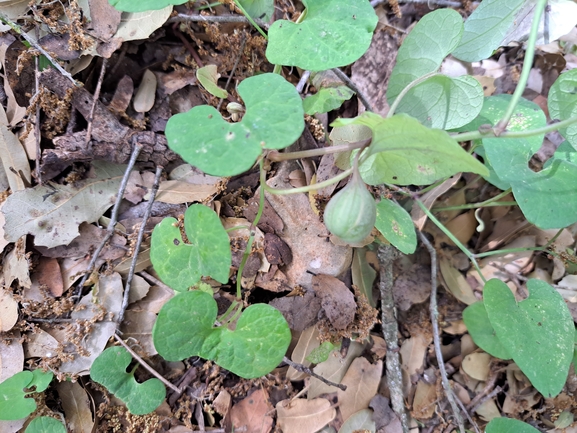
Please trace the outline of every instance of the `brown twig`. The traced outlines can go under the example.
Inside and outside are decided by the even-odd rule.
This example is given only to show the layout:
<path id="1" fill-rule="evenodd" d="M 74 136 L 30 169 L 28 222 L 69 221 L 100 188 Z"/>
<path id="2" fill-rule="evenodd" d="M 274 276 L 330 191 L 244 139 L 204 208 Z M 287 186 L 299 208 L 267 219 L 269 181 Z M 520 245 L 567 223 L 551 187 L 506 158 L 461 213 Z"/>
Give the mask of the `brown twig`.
<path id="1" fill-rule="evenodd" d="M 93 100 L 88 119 L 86 119 L 88 124 L 87 125 L 85 142 L 86 146 L 90 141 L 91 137 L 94 114 L 95 107 L 99 97 L 104 76 L 106 69 L 107 62 L 107 58 L 103 57 L 101 69 L 98 80 L 93 97 Z"/>
<path id="2" fill-rule="evenodd" d="M 340 79 L 352 90 L 356 93 L 361 102 L 365 107 L 367 111 L 374 111 L 372 106 L 365 95 L 360 90 L 346 74 L 338 68 L 333 68 L 332 70 L 338 77 Z"/>
<path id="3" fill-rule="evenodd" d="M 409 429 L 409 423 L 404 404 L 401 367 L 399 354 L 398 335 L 398 326 L 396 314 L 396 310 L 393 295 L 393 263 L 398 254 L 394 247 L 390 245 L 380 245 L 378 249 L 377 255 L 380 267 L 380 279 L 379 286 L 381 297 L 382 325 L 383 336 L 386 342 L 387 351 L 386 354 L 386 373 L 387 382 L 390 392 L 391 403 L 394 411 L 400 417 L 402 428 L 404 433 L 408 433 Z"/>
<path id="4" fill-rule="evenodd" d="M 80 293 L 89 276 L 94 269 L 97 260 L 100 253 L 109 239 L 113 236 L 120 206 L 120 204 L 123 198 L 130 174 L 138 156 L 143 146 L 137 143 L 133 149 L 131 157 L 126 169 L 122 180 L 119 189 L 113 209 L 105 237 L 102 240 L 98 247 L 93 254 L 86 271 L 83 277 L 77 287 L 77 293 L 75 293 L 78 301 L 80 298 Z"/>
<path id="5" fill-rule="evenodd" d="M 124 316 L 128 304 L 131 285 L 138 259 L 138 255 L 143 238 L 147 222 L 150 216 L 155 197 L 159 187 L 160 178 L 163 168 L 162 166 L 157 166 L 153 185 L 150 191 L 150 196 L 142 220 L 138 233 L 136 243 L 134 247 L 134 252 L 126 283 L 121 308 L 117 320 L 118 325 L 120 325 Z"/>
<path id="6" fill-rule="evenodd" d="M 150 366 L 137 354 L 116 334 L 114 334 L 115 339 L 132 355 L 135 360 L 154 376 L 160 380 L 164 384 L 175 392 L 181 393 L 181 390 L 167 380 L 155 370 Z"/>
<path id="7" fill-rule="evenodd" d="M 418 231 L 419 237 L 429 252 L 431 259 L 431 284 L 430 307 L 430 316 L 432 324 L 435 353 L 440 373 L 441 373 L 442 384 L 458 425 L 460 433 L 465 433 L 465 429 L 462 417 L 453 392 L 448 379 L 441 350 L 440 335 L 438 323 L 437 294 L 437 257 L 435 249 L 425 235 L 420 231 Z"/>
<path id="8" fill-rule="evenodd" d="M 242 23 L 251 24 L 246 17 L 238 15 L 224 15 L 220 16 L 208 15 L 193 15 L 179 14 L 166 21 L 169 23 L 180 22 L 184 21 L 199 22 L 226 23 Z M 267 29 L 269 28 L 269 24 L 259 19 L 252 19 L 261 27 Z"/>
<path id="9" fill-rule="evenodd" d="M 283 359 L 284 362 L 298 371 L 309 375 L 316 378 L 326 384 L 330 386 L 336 387 L 344 391 L 348 388 L 343 384 L 338 384 L 330 381 L 314 372 L 309 368 L 301 364 L 296 363 L 291 360 L 285 356 Z"/>

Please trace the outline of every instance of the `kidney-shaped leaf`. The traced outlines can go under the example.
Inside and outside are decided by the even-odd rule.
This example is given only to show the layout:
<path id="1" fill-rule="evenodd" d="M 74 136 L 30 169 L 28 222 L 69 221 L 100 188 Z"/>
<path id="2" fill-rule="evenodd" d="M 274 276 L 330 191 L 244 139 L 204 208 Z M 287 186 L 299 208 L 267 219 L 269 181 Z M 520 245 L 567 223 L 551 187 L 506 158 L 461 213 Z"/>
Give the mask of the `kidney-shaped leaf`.
<path id="1" fill-rule="evenodd" d="M 415 228 L 411 217 L 406 210 L 391 200 L 383 199 L 377 205 L 377 216 L 375 226 L 391 244 L 405 254 L 411 254 L 415 251 L 417 243 Z"/>
<path id="2" fill-rule="evenodd" d="M 466 76 L 453 78 L 442 75 L 437 75 L 430 78 L 409 90 L 397 107 L 397 113 L 405 113 L 417 119 L 424 125 L 429 127 L 447 130 L 457 128 L 467 124 L 477 117 L 483 106 L 484 95 L 482 87 L 478 81 L 472 77 Z"/>
<path id="3" fill-rule="evenodd" d="M 403 114 L 396 115 L 390 118 L 384 119 L 378 115 L 370 112 L 366 112 L 354 119 L 340 119 L 333 123 L 334 127 L 349 124 L 359 124 L 367 126 L 372 129 L 373 135 L 372 143 L 369 148 L 370 156 L 360 165 L 359 170 L 364 181 L 371 185 L 386 183 L 401 185 L 421 185 L 430 184 L 442 178 L 464 171 L 485 175 L 489 174 L 486 167 L 463 149 L 445 131 L 428 128 L 422 125 L 415 119 Z"/>
<path id="4" fill-rule="evenodd" d="M 292 144 L 301 136 L 304 126 L 302 101 L 294 86 L 277 74 L 268 73 L 245 79 L 238 87 L 238 92 L 246 106 L 246 113 L 241 121 L 237 123 L 226 122 L 214 107 L 203 105 L 194 107 L 186 113 L 179 113 L 170 118 L 166 127 L 166 136 L 170 148 L 177 153 L 187 162 L 197 167 L 206 173 L 218 176 L 231 176 L 245 172 L 253 165 L 263 149 L 281 149 Z"/>
<path id="5" fill-rule="evenodd" d="M 131 356 L 125 348 L 116 346 L 117 347 L 111 347 L 102 352 L 94 362 L 91 368 L 90 375 L 93 380 L 105 387 L 118 398 L 124 402 L 131 413 L 135 415 L 143 415 L 154 411 L 162 402 L 166 394 L 166 390 L 161 381 L 155 378 L 150 379 L 142 383 L 138 383 L 134 378 L 134 371 L 128 374 L 126 370 L 132 360 Z"/>
<path id="6" fill-rule="evenodd" d="M 187 0 L 109 0 L 109 3 L 118 10 L 125 12 L 142 12 L 152 10 L 159 10 L 172 5 L 179 5 L 187 2 Z"/>
<path id="7" fill-rule="evenodd" d="M 475 343 L 486 352 L 497 358 L 506 360 L 511 358 L 511 356 L 506 348 L 500 341 L 496 335 L 495 331 L 490 322 L 483 302 L 479 301 L 472 304 L 465 308 L 463 312 L 463 319 L 469 333 Z"/>
<path id="8" fill-rule="evenodd" d="M 347 65 L 352 63 L 361 57 L 369 47 L 378 19 L 370 3 L 363 0 L 346 1 L 338 0 L 303 0 L 303 4 L 307 7 L 305 17 L 302 22 L 297 24 L 286 20 L 276 20 L 270 28 L 268 34 L 269 38 L 266 54 L 267 59 L 274 64 L 293 66 L 312 71 L 319 71 Z"/>
<path id="9" fill-rule="evenodd" d="M 27 427 L 24 433 L 66 433 L 66 428 L 61 422 L 54 418 L 46 416 L 41 416 L 33 419 Z"/>
<path id="10" fill-rule="evenodd" d="M 150 257 L 153 266 L 163 282 L 175 290 L 184 291 L 198 282 L 202 276 L 209 276 L 222 283 L 227 283 L 231 264 L 231 256 L 229 238 L 216 213 L 204 205 L 194 204 L 187 209 L 184 218 L 184 230 L 189 243 L 184 243 L 176 218 L 166 218 L 154 228 L 152 235 Z"/>
<path id="11" fill-rule="evenodd" d="M 485 431 L 487 433 L 540 433 L 537 429 L 528 424 L 518 420 L 510 418 L 499 417 L 491 420 L 487 425 Z"/>
<path id="12" fill-rule="evenodd" d="M 551 87 L 548 98 L 548 107 L 551 119 L 555 119 L 564 120 L 572 117 L 577 116 L 577 99 L 575 96 L 577 93 L 577 69 L 573 69 L 560 75 Z M 560 129 L 560 132 L 575 149 L 577 149 L 577 125 L 575 124 L 568 127 Z"/>
<path id="13" fill-rule="evenodd" d="M 569 367 L 572 362 L 575 330 L 571 314 L 561 295 L 544 281 L 532 279 L 527 282 L 528 298 L 518 302 L 506 284 L 497 279 L 492 279 L 485 284 L 483 292 L 484 303 L 490 321 L 498 338 L 505 347 L 519 367 L 528 378 L 536 389 L 546 397 L 556 396 L 562 389 L 567 378 Z"/>
<path id="14" fill-rule="evenodd" d="M 387 90 L 387 99 L 391 104 L 403 89 L 414 80 L 424 75 L 438 70 L 444 58 L 452 52 L 459 43 L 463 30 L 463 22 L 460 14 L 451 9 L 439 9 L 424 16 L 405 39 L 398 52 L 395 66 L 392 71 Z"/>
<path id="15" fill-rule="evenodd" d="M 0 420 L 18 420 L 26 417 L 36 410 L 36 401 L 32 398 L 28 398 L 25 396 L 31 392 L 24 389 L 35 387 L 34 392 L 41 392 L 45 390 L 54 376 L 51 372 L 44 373 L 40 370 L 34 370 L 33 372 L 29 371 L 22 371 L 7 379 L 0 384 Z"/>
<path id="16" fill-rule="evenodd" d="M 217 312 L 217 305 L 211 294 L 199 291 L 192 291 L 178 295 L 167 302 L 162 308 L 153 329 L 153 341 L 158 353 L 166 359 L 172 361 L 180 360 L 193 356 L 199 356 L 206 359 L 212 360 L 222 367 L 244 378 L 255 378 L 269 373 L 282 361 L 291 339 L 291 334 L 287 322 L 279 311 L 265 303 L 252 305 L 242 312 L 234 331 L 223 326 L 214 328 Z"/>

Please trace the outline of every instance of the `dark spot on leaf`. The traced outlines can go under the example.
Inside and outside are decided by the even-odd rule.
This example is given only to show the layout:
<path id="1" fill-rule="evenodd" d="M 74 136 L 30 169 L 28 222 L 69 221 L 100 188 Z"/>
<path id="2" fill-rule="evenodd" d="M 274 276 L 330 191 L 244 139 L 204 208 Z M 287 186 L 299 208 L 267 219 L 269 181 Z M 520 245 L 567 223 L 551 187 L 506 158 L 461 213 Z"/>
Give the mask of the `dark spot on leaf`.
<path id="1" fill-rule="evenodd" d="M 177 239 L 174 239 L 173 241 L 174 245 L 179 245 L 180 243 L 181 242 Z"/>
<path id="2" fill-rule="evenodd" d="M 393 180 L 397 180 L 399 178 L 397 176 L 393 176 Z"/>
<path id="3" fill-rule="evenodd" d="M 207 118 L 212 119 L 213 117 L 213 115 L 211 114 L 207 116 L 209 117 Z"/>

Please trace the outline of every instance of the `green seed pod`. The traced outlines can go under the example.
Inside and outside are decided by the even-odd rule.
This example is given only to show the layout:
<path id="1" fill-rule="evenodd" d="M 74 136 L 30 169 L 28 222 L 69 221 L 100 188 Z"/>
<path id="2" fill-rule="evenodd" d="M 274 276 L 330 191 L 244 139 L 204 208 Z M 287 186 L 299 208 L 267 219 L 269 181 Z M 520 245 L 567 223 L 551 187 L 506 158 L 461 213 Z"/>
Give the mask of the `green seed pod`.
<path id="1" fill-rule="evenodd" d="M 346 242 L 351 243 L 356 243 L 362 241 L 365 237 L 369 235 L 375 223 L 377 210 L 375 200 L 364 184 L 359 175 L 355 173 L 350 181 L 344 188 L 331 198 L 325 209 L 324 216 L 324 222 L 329 231 Z"/>

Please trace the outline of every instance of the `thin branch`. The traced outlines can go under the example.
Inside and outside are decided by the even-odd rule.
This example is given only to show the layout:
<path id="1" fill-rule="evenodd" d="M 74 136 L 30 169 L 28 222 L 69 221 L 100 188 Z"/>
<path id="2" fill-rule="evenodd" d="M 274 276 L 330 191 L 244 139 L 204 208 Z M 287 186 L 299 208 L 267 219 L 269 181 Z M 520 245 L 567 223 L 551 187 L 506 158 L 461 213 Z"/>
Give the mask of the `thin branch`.
<path id="1" fill-rule="evenodd" d="M 32 46 L 48 59 L 52 64 L 61 74 L 67 78 L 76 86 L 78 86 L 78 84 L 71 75 L 71 74 L 64 69 L 43 47 L 20 28 L 20 26 L 11 20 L 4 14 L 0 13 L 0 21 L 1 21 L 8 25 L 17 33 L 21 36 Z"/>
<path id="2" fill-rule="evenodd" d="M 212 16 L 214 15 L 194 15 L 178 14 L 167 21 L 168 23 L 188 21 L 191 22 L 199 22 L 222 23 L 243 23 L 250 24 L 249 20 L 246 17 L 238 15 Z M 265 22 L 259 19 L 253 19 L 257 24 L 262 27 L 268 29 L 269 25 Z"/>
<path id="3" fill-rule="evenodd" d="M 403 393 L 401 364 L 400 363 L 398 339 L 398 327 L 395 304 L 393 297 L 393 263 L 398 254 L 394 247 L 390 245 L 380 245 L 378 249 L 377 255 L 380 267 L 380 279 L 379 286 L 381 297 L 382 323 L 382 330 L 387 349 L 386 356 L 386 374 L 387 382 L 390 392 L 390 396 L 393 409 L 400 418 L 403 432 L 406 433 L 409 431 L 409 421 L 405 409 Z"/>
<path id="4" fill-rule="evenodd" d="M 167 290 L 167 291 L 174 292 L 174 289 L 171 288 L 156 278 L 145 271 L 139 271 L 141 272 L 137 273 L 150 283 L 152 284 L 160 287 Z"/>
<path id="5" fill-rule="evenodd" d="M 94 113 L 95 108 L 100 94 L 101 88 L 105 73 L 107 64 L 107 58 L 103 57 L 101 68 L 96 88 L 93 96 L 93 100 L 89 115 L 87 121 L 88 123 L 86 131 L 85 141 L 85 145 L 89 144 L 91 137 L 93 123 Z"/>
<path id="6" fill-rule="evenodd" d="M 159 187 L 160 178 L 163 168 L 162 166 L 157 166 L 153 185 L 150 191 L 150 196 L 142 220 L 137 237 L 136 243 L 134 248 L 134 252 L 125 287 L 121 308 L 117 320 L 118 325 L 120 325 L 124 316 L 128 304 L 131 285 L 138 259 L 138 255 L 143 238 L 147 222 L 150 216 L 155 197 Z"/>
<path id="7" fill-rule="evenodd" d="M 335 383 L 330 381 L 319 375 L 310 369 L 301 364 L 295 363 L 285 356 L 283 359 L 284 362 L 298 371 L 305 373 L 309 375 L 318 379 L 324 383 L 330 386 L 336 387 L 344 391 L 347 389 L 346 385 L 340 384 Z"/>
<path id="8" fill-rule="evenodd" d="M 106 235 L 105 236 L 98 247 L 93 254 L 87 269 L 83 277 L 77 287 L 77 293 L 75 294 L 80 300 L 80 292 L 94 269 L 96 262 L 100 253 L 109 239 L 113 236 L 120 206 L 120 204 L 123 198 L 130 174 L 138 156 L 144 145 L 137 143 L 134 147 L 128 164 L 121 182 L 114 206 L 112 212 Z"/>
<path id="9" fill-rule="evenodd" d="M 148 371 L 157 378 L 168 387 L 175 392 L 180 393 L 183 392 L 173 384 L 167 380 L 155 370 L 150 366 L 137 354 L 116 334 L 114 334 L 115 339 L 132 355 L 134 359 L 138 362 Z"/>
<path id="10" fill-rule="evenodd" d="M 459 427 L 460 433 L 465 433 L 465 429 L 459 408 L 455 400 L 455 397 L 449 383 L 441 350 L 440 335 L 438 323 L 437 294 L 437 256 L 434 248 L 423 232 L 418 231 L 420 239 L 426 247 L 431 257 L 431 283 L 430 308 L 430 316 L 432 324 L 435 353 L 442 380 L 442 384 L 449 402 L 454 413 L 455 418 Z"/>
<path id="11" fill-rule="evenodd" d="M 338 68 L 333 68 L 332 70 L 349 88 L 355 92 L 365 107 L 367 111 L 374 111 L 373 108 L 367 98 L 345 73 Z"/>

